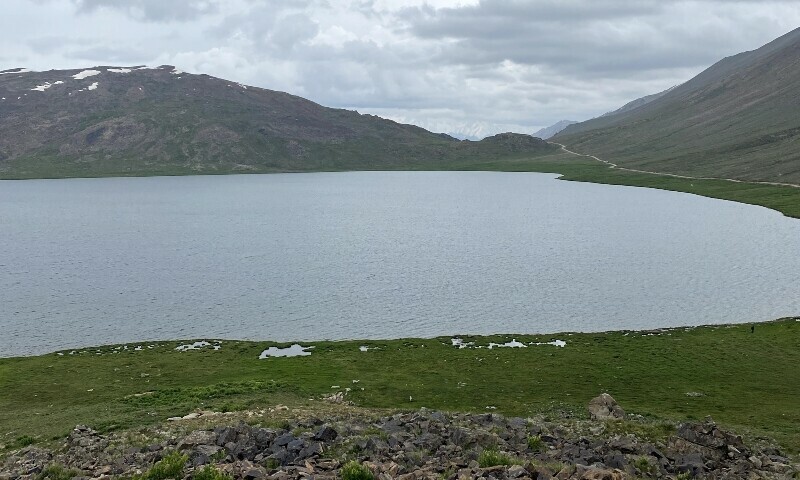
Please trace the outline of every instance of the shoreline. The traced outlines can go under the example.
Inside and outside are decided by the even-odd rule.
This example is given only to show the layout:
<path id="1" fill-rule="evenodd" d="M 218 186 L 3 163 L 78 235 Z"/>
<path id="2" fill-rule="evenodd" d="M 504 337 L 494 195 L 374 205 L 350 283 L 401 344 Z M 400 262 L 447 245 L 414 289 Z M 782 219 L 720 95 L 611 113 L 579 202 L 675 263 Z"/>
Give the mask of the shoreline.
<path id="1" fill-rule="evenodd" d="M 703 178 L 628 169 L 587 154 L 573 153 L 560 144 L 550 142 L 554 146 L 558 146 L 558 151 L 539 155 L 517 155 L 501 156 L 492 160 L 469 160 L 373 169 L 348 169 L 257 171 L 204 172 L 182 171 L 128 172 L 101 173 L 96 175 L 6 176 L 0 173 L 0 181 L 47 180 L 197 176 L 326 173 L 366 171 L 382 172 L 423 171 L 484 171 L 554 173 L 560 175 L 560 180 L 612 185 L 621 185 L 650 188 L 694 194 L 707 197 L 766 207 L 791 218 L 800 218 L 800 189 L 797 185 L 732 179 Z"/>
<path id="2" fill-rule="evenodd" d="M 768 320 L 762 320 L 733 323 L 686 325 L 645 329 L 625 329 L 547 332 L 525 333 L 506 333 L 502 332 L 487 334 L 475 334 L 463 333 L 433 336 L 386 338 L 355 338 L 304 340 L 288 340 L 282 341 L 271 339 L 259 339 L 219 337 L 205 337 L 158 339 L 147 339 L 124 342 L 119 342 L 78 347 L 68 347 L 30 355 L 4 356 L 0 353 L 0 361 L 5 360 L 67 355 L 71 352 L 97 352 L 98 350 L 120 348 L 127 350 L 129 346 L 133 349 L 139 346 L 144 348 L 148 345 L 161 344 L 190 344 L 194 342 L 229 342 L 259 344 L 280 347 L 295 344 L 331 344 L 361 342 L 365 343 L 411 341 L 438 341 L 457 338 L 481 341 L 486 340 L 486 345 L 493 339 L 499 338 L 560 337 L 579 335 L 642 334 L 658 334 L 702 328 L 732 328 L 747 325 L 765 325 L 794 320 L 800 323 L 800 315 L 780 317 Z"/>

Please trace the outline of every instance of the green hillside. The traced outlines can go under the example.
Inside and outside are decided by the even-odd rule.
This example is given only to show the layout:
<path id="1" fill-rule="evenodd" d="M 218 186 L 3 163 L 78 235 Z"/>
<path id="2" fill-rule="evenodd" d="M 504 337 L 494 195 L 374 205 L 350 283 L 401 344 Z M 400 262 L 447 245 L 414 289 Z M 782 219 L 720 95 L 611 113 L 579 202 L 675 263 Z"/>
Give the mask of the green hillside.
<path id="1" fill-rule="evenodd" d="M 161 175 L 427 168 L 431 165 L 448 165 L 507 155 L 537 155 L 558 150 L 540 139 L 525 135 L 503 134 L 477 142 L 462 141 L 416 127 L 349 110 L 327 108 L 295 95 L 242 85 L 206 75 L 191 75 L 167 66 L 156 68 L 94 67 L 88 70 L 3 73 L 0 77 L 0 167 L 0 178 L 84 177 L 138 175 Z"/>
<path id="2" fill-rule="evenodd" d="M 638 107 L 571 126 L 555 136 L 555 140 L 578 152 L 594 155 L 624 167 L 700 177 L 710 177 L 800 184 L 800 55 L 800 29 L 791 32 L 756 50 L 739 54 L 722 60 L 687 82 L 668 91 L 658 98 Z"/>

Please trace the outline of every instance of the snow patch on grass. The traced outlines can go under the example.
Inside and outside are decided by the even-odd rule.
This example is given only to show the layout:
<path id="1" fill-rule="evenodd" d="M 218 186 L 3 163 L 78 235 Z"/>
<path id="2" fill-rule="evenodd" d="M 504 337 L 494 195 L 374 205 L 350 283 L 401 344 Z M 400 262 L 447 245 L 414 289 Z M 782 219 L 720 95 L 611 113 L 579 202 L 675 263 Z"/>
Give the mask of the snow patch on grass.
<path id="1" fill-rule="evenodd" d="M 259 359 L 265 359 L 271 357 L 286 357 L 307 356 L 311 355 L 311 352 L 306 351 L 314 348 L 313 346 L 305 347 L 298 344 L 294 344 L 289 347 L 284 348 L 280 348 L 273 346 L 265 350 L 260 354 Z"/>
<path id="2" fill-rule="evenodd" d="M 524 343 L 518 342 L 514 339 L 512 339 L 512 341 L 501 344 L 493 343 L 489 343 L 488 348 L 489 349 L 491 349 L 495 347 L 499 347 L 504 348 L 504 347 L 511 348 L 526 348 L 528 347 Z"/>
<path id="3" fill-rule="evenodd" d="M 189 344 L 183 344 L 176 347 L 175 350 L 180 351 L 199 350 L 210 346 L 214 350 L 219 350 L 221 347 L 221 342 L 216 342 L 213 344 L 207 341 L 199 341 Z"/>
<path id="4" fill-rule="evenodd" d="M 527 348 L 528 346 L 549 345 L 560 347 L 566 346 L 566 342 L 562 340 L 555 340 L 548 342 L 534 342 L 527 344 L 519 342 L 514 339 L 508 342 L 502 344 L 491 342 L 487 345 L 476 345 L 475 342 L 466 342 L 460 338 L 451 338 L 452 345 L 460 349 L 469 348 L 475 348 L 479 349 L 483 348 L 492 349 L 496 347 L 499 348 Z"/>

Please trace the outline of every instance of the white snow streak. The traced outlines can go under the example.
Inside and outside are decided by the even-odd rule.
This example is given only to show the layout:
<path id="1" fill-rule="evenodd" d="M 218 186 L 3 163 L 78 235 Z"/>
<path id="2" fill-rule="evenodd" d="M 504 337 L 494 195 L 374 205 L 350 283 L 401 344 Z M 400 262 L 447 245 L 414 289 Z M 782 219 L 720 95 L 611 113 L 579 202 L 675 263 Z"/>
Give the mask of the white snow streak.
<path id="1" fill-rule="evenodd" d="M 85 70 L 81 72 L 72 76 L 73 79 L 79 80 L 87 78 L 92 76 L 99 75 L 101 72 L 97 70 Z"/>

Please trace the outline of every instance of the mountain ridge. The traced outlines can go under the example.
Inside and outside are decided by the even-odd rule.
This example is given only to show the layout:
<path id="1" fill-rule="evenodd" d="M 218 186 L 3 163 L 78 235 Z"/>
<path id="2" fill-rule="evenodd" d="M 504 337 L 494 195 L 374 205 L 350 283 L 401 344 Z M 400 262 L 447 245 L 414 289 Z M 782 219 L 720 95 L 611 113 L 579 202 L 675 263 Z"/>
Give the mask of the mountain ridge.
<path id="1" fill-rule="evenodd" d="M 562 120 L 550 126 L 542 128 L 533 134 L 533 136 L 547 140 L 569 126 L 579 122 L 568 120 Z"/>
<path id="2" fill-rule="evenodd" d="M 97 66 L 86 69 L 52 70 L 45 72 L 12 69 L 1 72 L 0 83 L 0 178 L 236 173 L 382 169 L 421 169 L 434 165 L 467 162 L 491 156 L 552 153 L 557 148 L 533 137 L 516 134 L 500 134 L 474 143 L 367 114 L 325 107 L 302 97 L 204 75 L 189 74 L 167 65 L 158 67 Z"/>

